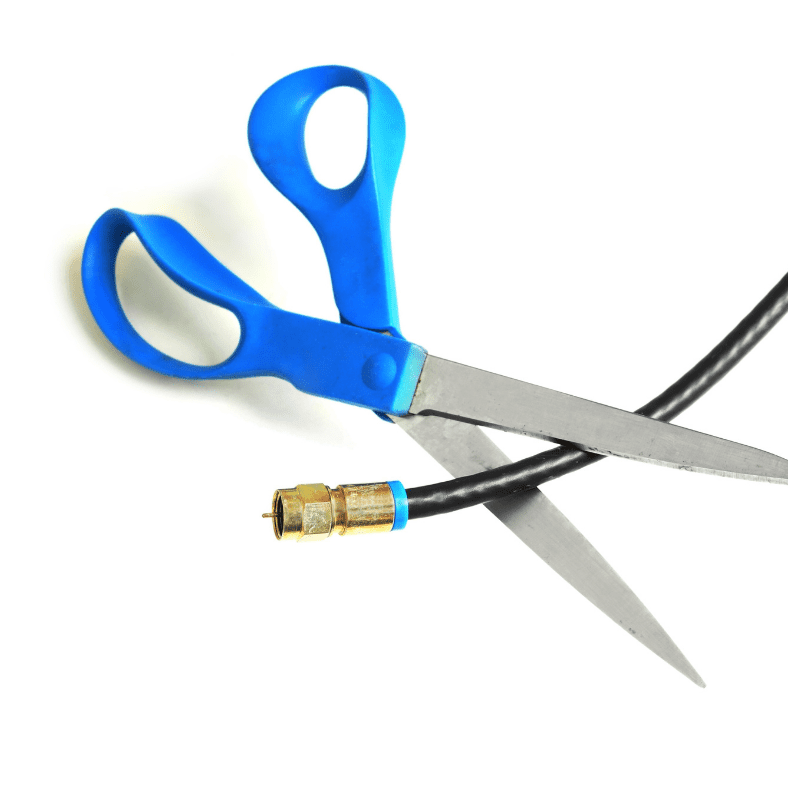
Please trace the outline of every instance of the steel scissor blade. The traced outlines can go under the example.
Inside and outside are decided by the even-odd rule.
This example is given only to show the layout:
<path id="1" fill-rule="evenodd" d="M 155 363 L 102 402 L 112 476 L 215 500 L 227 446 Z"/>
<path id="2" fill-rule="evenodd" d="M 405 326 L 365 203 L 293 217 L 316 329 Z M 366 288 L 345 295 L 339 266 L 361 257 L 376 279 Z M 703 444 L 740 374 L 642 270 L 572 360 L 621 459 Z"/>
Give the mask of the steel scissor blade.
<path id="1" fill-rule="evenodd" d="M 705 683 L 663 628 L 636 595 L 594 547 L 540 490 L 532 489 L 490 502 L 485 506 L 518 537 L 563 578 L 601 611 L 650 650 L 699 686 L 704 687 Z M 409 416 L 393 418 L 395 422 L 454 477 L 476 473 L 510 463 L 510 459 L 476 426 L 437 417 Z"/>
<path id="2" fill-rule="evenodd" d="M 788 460 L 757 449 L 541 387 L 428 355 L 409 410 L 410 414 L 434 415 L 575 446 L 587 452 L 615 456 L 682 469 L 751 480 L 788 483 Z"/>

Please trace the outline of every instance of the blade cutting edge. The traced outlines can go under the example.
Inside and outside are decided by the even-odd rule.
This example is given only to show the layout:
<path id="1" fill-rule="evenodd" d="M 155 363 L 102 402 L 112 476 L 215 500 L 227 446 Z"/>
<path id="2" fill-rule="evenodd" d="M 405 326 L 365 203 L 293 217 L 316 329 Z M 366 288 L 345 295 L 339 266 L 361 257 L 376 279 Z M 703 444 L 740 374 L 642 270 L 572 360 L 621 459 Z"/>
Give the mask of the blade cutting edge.
<path id="1" fill-rule="evenodd" d="M 682 469 L 751 480 L 788 484 L 788 460 L 757 449 L 555 391 L 428 355 L 409 410 L 410 414 L 432 415 L 572 445 L 588 452 L 615 456 Z"/>
<path id="2" fill-rule="evenodd" d="M 595 548 L 540 490 L 532 489 L 485 504 L 487 508 L 557 573 L 600 610 L 647 648 L 696 684 L 705 687 L 703 680 L 666 632 L 642 602 Z M 493 441 L 475 426 L 438 417 L 409 416 L 392 418 L 398 425 L 452 475 L 462 476 L 509 464 L 510 460 Z"/>

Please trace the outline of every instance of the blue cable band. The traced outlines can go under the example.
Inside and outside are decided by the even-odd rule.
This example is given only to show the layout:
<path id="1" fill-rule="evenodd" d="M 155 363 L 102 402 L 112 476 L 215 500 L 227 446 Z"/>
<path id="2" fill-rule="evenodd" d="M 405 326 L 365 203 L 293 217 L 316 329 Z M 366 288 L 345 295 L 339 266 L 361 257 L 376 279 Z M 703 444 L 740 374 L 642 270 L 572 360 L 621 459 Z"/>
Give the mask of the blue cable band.
<path id="1" fill-rule="evenodd" d="M 406 492 L 403 484 L 398 481 L 389 481 L 388 484 L 393 494 L 395 505 L 395 511 L 394 522 L 391 529 L 393 531 L 405 529 L 408 519 L 408 501 Z"/>

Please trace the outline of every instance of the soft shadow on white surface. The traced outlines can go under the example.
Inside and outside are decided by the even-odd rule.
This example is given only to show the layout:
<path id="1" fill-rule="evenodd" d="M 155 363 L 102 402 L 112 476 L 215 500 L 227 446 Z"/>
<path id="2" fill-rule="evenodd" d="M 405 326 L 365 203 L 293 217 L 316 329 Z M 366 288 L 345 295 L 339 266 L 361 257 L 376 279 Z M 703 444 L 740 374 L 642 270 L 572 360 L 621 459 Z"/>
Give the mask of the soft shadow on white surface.
<path id="1" fill-rule="evenodd" d="M 134 235 L 123 243 L 118 256 L 116 280 L 121 303 L 131 323 L 144 339 L 167 354 L 190 363 L 208 366 L 220 363 L 232 354 L 240 338 L 240 327 L 233 313 L 191 295 L 173 282 L 158 268 Z M 265 377 L 224 380 L 187 380 L 165 376 L 141 366 L 114 348 L 95 322 L 85 298 L 81 281 L 81 262 L 84 244 L 72 246 L 67 255 L 67 279 L 71 305 L 85 337 L 89 338 L 100 355 L 102 364 L 110 364 L 132 377 L 134 386 L 140 383 L 182 390 L 184 396 L 194 396 L 195 391 L 218 396 L 264 423 L 274 423 L 284 431 L 309 435 L 313 441 L 332 443 L 344 440 L 346 432 L 336 420 L 328 417 L 325 403 L 317 397 L 305 398 L 293 389 L 292 396 L 281 396 L 282 383 Z M 220 261 L 268 298 L 267 284 L 276 291 L 275 262 L 266 260 L 266 243 L 260 243 L 261 220 L 250 207 L 252 201 L 239 178 L 231 170 L 219 174 L 215 189 L 204 189 L 156 207 L 154 212 L 176 218 Z"/>

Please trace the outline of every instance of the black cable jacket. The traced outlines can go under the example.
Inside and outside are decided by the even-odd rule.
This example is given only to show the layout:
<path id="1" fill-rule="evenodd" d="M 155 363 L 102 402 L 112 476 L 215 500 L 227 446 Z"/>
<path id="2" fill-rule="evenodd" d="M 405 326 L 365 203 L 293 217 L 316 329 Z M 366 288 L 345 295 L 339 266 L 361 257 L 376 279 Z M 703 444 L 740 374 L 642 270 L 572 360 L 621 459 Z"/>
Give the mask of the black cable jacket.
<path id="1" fill-rule="evenodd" d="M 590 454 L 571 447 L 559 447 L 496 469 L 440 483 L 407 489 L 410 520 L 454 511 L 534 487 L 603 459 L 603 455 Z M 635 413 L 663 421 L 670 421 L 685 410 L 725 376 L 775 326 L 788 310 L 788 275 L 786 275 L 746 317 L 704 358 L 676 382 Z"/>

